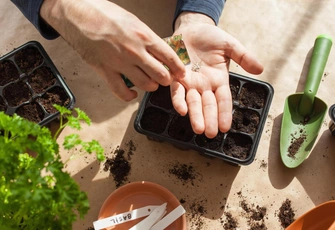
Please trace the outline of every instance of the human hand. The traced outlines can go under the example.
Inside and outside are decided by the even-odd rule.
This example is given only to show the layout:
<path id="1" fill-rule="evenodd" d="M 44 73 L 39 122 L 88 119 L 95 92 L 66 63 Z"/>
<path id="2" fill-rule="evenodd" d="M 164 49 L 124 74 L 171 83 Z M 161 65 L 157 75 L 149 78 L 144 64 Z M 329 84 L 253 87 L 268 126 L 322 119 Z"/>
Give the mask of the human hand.
<path id="1" fill-rule="evenodd" d="M 171 84 L 173 78 L 184 77 L 185 73 L 185 67 L 176 54 L 169 46 L 146 25 L 142 22 L 134 15 L 113 3 L 105 0 L 97 0 L 93 1 L 87 0 L 45 0 L 42 5 L 40 12 L 41 17 L 61 35 L 79 54 L 106 82 L 116 96 L 126 101 L 134 99 L 137 95 L 136 91 L 128 88 L 121 78 L 121 74 L 125 75 L 132 83 L 140 89 L 147 91 L 153 91 L 157 89 L 159 84 L 166 86 Z M 169 72 L 164 66 L 168 66 Z"/>
<path id="2" fill-rule="evenodd" d="M 180 15 L 176 21 L 174 35 L 181 34 L 189 55 L 191 62 L 186 68 L 186 77 L 179 79 L 175 79 L 170 86 L 172 100 L 174 107 L 179 114 L 184 115 L 189 114 L 192 127 L 194 132 L 198 134 L 204 133 L 209 138 L 213 138 L 217 135 L 218 131 L 226 132 L 230 129 L 232 120 L 232 101 L 229 83 L 229 64 L 230 58 L 248 72 L 254 74 L 259 74 L 263 72 L 263 67 L 243 45 L 233 37 L 221 29 L 216 27 L 212 19 L 202 14 L 185 12 Z"/>

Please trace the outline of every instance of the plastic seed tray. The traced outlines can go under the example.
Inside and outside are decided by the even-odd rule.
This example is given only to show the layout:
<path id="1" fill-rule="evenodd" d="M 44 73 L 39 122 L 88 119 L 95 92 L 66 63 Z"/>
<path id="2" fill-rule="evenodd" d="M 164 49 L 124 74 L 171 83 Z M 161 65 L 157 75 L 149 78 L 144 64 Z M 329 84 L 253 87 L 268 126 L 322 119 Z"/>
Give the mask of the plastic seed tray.
<path id="1" fill-rule="evenodd" d="M 0 111 L 4 111 L 8 115 L 18 114 L 18 115 L 41 125 L 45 125 L 58 117 L 59 113 L 53 106 L 54 103 L 65 107 L 69 109 L 73 109 L 75 102 L 75 98 L 73 94 L 40 43 L 34 41 L 30 41 L 5 55 L 0 58 Z"/>
<path id="2" fill-rule="evenodd" d="M 188 116 L 180 116 L 174 109 L 171 100 L 170 91 L 169 87 L 160 86 L 157 91 L 146 93 L 141 103 L 135 119 L 134 126 L 137 132 L 146 135 L 148 139 L 162 142 L 166 141 L 178 148 L 186 150 L 192 149 L 207 156 L 219 158 L 235 165 L 248 165 L 252 163 L 255 157 L 264 126 L 272 100 L 274 92 L 273 87 L 268 83 L 234 73 L 230 73 L 230 85 L 233 101 L 233 120 L 231 128 L 227 133 L 219 133 L 215 138 L 211 139 L 207 138 L 204 134 L 198 135 L 193 132 Z"/>

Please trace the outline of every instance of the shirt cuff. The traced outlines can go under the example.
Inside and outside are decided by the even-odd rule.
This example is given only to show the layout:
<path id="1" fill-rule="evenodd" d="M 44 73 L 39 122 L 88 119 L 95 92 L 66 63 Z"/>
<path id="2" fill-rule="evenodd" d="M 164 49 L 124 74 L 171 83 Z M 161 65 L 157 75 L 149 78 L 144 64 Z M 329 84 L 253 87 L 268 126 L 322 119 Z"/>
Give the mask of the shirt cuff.
<path id="1" fill-rule="evenodd" d="M 201 13 L 206 15 L 212 18 L 216 25 L 218 24 L 220 16 L 221 16 L 223 9 L 225 1 L 226 0 L 178 0 L 177 2 L 173 23 L 173 27 L 177 18 L 181 13 L 186 11 L 191 12 Z"/>
<path id="2" fill-rule="evenodd" d="M 16 6 L 31 23 L 33 24 L 43 37 L 49 40 L 55 39 L 55 38 L 59 37 L 59 33 L 50 26 L 41 18 L 39 13 L 43 0 L 11 0 Z"/>

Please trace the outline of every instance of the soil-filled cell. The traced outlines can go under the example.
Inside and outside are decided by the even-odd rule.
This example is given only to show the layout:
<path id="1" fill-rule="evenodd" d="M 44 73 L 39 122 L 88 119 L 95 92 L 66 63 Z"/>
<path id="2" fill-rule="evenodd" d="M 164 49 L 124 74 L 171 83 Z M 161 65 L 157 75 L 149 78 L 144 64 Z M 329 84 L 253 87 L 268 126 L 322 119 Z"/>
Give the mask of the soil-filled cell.
<path id="1" fill-rule="evenodd" d="M 144 112 L 142 118 L 140 122 L 142 128 L 145 130 L 159 134 L 163 132 L 164 132 L 165 129 L 169 120 L 169 114 L 160 109 L 152 107 L 148 107 Z"/>
<path id="2" fill-rule="evenodd" d="M 44 112 L 38 103 L 34 102 L 32 103 L 26 104 L 22 106 L 21 106 L 14 112 L 18 115 L 28 120 L 33 122 L 38 123 L 43 120 L 44 116 Z"/>
<path id="3" fill-rule="evenodd" d="M 9 83 L 18 79 L 19 79 L 19 72 L 16 67 L 14 63 L 12 61 L 6 60 L 7 61 L 0 62 L 0 86 L 3 86 Z"/>
<path id="4" fill-rule="evenodd" d="M 45 92 L 46 89 L 54 85 L 56 81 L 56 79 L 54 75 L 51 70 L 47 67 L 42 67 L 37 69 L 34 72 L 28 76 L 28 81 L 35 93 L 39 94 Z"/>
<path id="5" fill-rule="evenodd" d="M 43 57 L 39 51 L 36 47 L 29 46 L 29 47 L 24 48 L 17 52 L 15 55 L 14 59 L 17 64 L 21 70 L 21 71 L 25 73 L 29 72 L 43 63 Z"/>
<path id="6" fill-rule="evenodd" d="M 191 141 L 194 135 L 194 133 L 192 129 L 190 121 L 188 116 L 177 116 L 172 120 L 170 125 L 169 126 L 168 132 L 169 136 L 176 139 L 177 140 L 187 142 Z"/>
<path id="7" fill-rule="evenodd" d="M 241 92 L 240 99 L 240 103 L 245 106 L 254 108 L 258 109 L 262 109 L 265 105 L 266 100 L 267 96 L 267 92 L 264 87 L 258 84 L 252 83 L 247 83 L 242 87 Z"/>
<path id="8" fill-rule="evenodd" d="M 230 77 L 229 81 L 230 85 L 230 89 L 232 97 L 232 100 L 237 100 L 237 96 L 240 88 L 240 83 L 237 79 L 233 78 Z"/>
<path id="9" fill-rule="evenodd" d="M 47 112 L 51 114 L 55 113 L 58 111 L 54 108 L 53 104 L 55 104 L 66 107 L 70 102 L 70 99 L 68 95 L 64 89 L 60 87 L 54 87 L 49 90 L 40 98 L 38 100 L 42 105 Z"/>
<path id="10" fill-rule="evenodd" d="M 159 106 L 163 108 L 168 110 L 173 108 L 172 102 L 171 100 L 170 87 L 168 86 L 161 86 L 154 92 L 153 92 L 151 97 L 150 100 L 151 103 L 157 106 Z"/>
<path id="11" fill-rule="evenodd" d="M 252 142 L 251 138 L 243 134 L 229 133 L 224 143 L 223 150 L 224 154 L 225 154 L 232 157 L 237 158 L 241 160 L 246 160 L 249 155 L 252 146 Z"/>
<path id="12" fill-rule="evenodd" d="M 13 83 L 6 86 L 3 91 L 3 95 L 7 101 L 10 107 L 11 106 L 17 106 L 31 99 L 31 93 L 29 88 L 27 84 L 21 81 L 15 83 Z"/>
<path id="13" fill-rule="evenodd" d="M 0 113 L 2 111 L 6 111 L 7 107 L 5 102 L 1 96 L 0 99 Z"/>
<path id="14" fill-rule="evenodd" d="M 221 145 L 223 141 L 224 135 L 223 133 L 219 132 L 217 136 L 215 138 L 211 139 L 207 138 L 204 134 L 200 135 L 197 135 L 195 141 L 198 146 L 201 147 L 213 150 L 217 150 Z"/>
<path id="15" fill-rule="evenodd" d="M 243 132 L 251 134 L 255 133 L 258 127 L 260 120 L 260 116 L 258 112 L 248 109 L 236 109 L 233 115 L 232 128 L 232 129 Z"/>

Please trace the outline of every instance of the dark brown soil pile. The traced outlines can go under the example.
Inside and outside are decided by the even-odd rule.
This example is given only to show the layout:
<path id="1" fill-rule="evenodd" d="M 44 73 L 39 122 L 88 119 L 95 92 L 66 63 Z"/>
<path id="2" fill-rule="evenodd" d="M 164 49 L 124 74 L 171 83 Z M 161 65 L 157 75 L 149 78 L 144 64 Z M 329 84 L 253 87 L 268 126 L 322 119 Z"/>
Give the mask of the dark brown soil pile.
<path id="1" fill-rule="evenodd" d="M 194 167 L 191 165 L 182 164 L 178 162 L 177 162 L 169 169 L 169 173 L 175 176 L 184 183 L 189 182 L 189 181 L 193 184 L 194 181 L 199 174 L 195 171 Z"/>
<path id="2" fill-rule="evenodd" d="M 131 160 L 131 156 L 136 149 L 136 148 L 132 140 L 125 145 L 129 148 L 126 150 L 122 149 L 118 146 L 115 150 L 113 154 L 114 156 L 111 158 L 107 158 L 104 164 L 104 171 L 109 171 L 112 176 L 114 181 L 117 188 L 124 184 L 128 179 L 128 175 L 130 174 L 131 168 L 131 164 L 129 161 Z"/>
<path id="3" fill-rule="evenodd" d="M 295 221 L 295 213 L 291 206 L 291 200 L 287 199 L 282 203 L 282 204 L 279 210 L 278 217 L 282 227 L 286 228 L 292 223 Z"/>
<path id="4" fill-rule="evenodd" d="M 188 216 L 189 221 L 190 229 L 199 230 L 205 229 L 204 222 L 202 218 L 203 215 L 207 213 L 207 211 L 202 204 L 204 202 L 202 201 L 198 201 L 200 202 L 195 202 L 190 205 L 189 210 L 190 208 L 190 213 L 187 214 Z"/>
<path id="5" fill-rule="evenodd" d="M 302 131 L 304 130 L 300 130 L 300 135 L 298 137 L 294 137 L 294 135 L 292 135 L 291 143 L 289 147 L 288 148 L 288 156 L 291 158 L 295 159 L 295 156 L 298 152 L 302 144 L 303 144 L 307 137 L 307 134 Z"/>
<path id="6" fill-rule="evenodd" d="M 254 204 L 248 204 L 247 200 L 243 196 L 241 190 L 238 194 L 239 198 L 242 199 L 240 203 L 240 205 L 245 212 L 245 216 L 247 219 L 249 229 L 256 230 L 266 230 L 267 228 L 264 223 L 267 213 L 267 208 L 263 206 L 256 205 L 256 208 Z"/>
<path id="7" fill-rule="evenodd" d="M 225 215 L 225 221 L 223 220 L 221 220 L 221 222 L 223 225 L 223 229 L 226 230 L 233 230 L 237 229 L 238 225 L 238 221 L 237 223 L 236 217 L 235 219 L 230 212 L 226 212 L 224 213 Z"/>
<path id="8" fill-rule="evenodd" d="M 264 160 L 262 160 L 260 164 L 260 168 L 264 170 L 266 170 L 268 165 L 266 161 Z"/>

